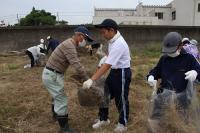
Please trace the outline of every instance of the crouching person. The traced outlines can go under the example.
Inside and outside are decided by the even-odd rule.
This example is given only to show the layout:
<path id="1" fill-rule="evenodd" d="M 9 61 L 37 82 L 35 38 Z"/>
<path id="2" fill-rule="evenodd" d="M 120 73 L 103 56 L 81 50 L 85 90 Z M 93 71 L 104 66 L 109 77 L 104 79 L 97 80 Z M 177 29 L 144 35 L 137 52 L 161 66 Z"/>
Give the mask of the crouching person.
<path id="1" fill-rule="evenodd" d="M 42 39 L 41 38 L 40 43 L 39 45 L 28 48 L 25 53 L 27 54 L 30 60 L 31 64 L 28 64 L 23 67 L 25 68 L 30 68 L 34 67 L 37 63 L 37 62 L 39 59 L 41 55 L 45 55 L 46 46 L 44 44 L 44 40 Z"/>
<path id="2" fill-rule="evenodd" d="M 174 95 L 177 101 L 175 102 L 178 103 L 178 108 L 175 109 L 181 108 L 182 112 L 177 111 L 179 112 L 177 113 L 183 113 L 189 106 L 191 102 L 189 100 L 187 95 L 188 95 L 186 91 L 189 91 L 186 89 L 193 89 L 187 87 L 197 78 L 200 79 L 200 66 L 196 59 L 191 55 L 187 53 L 186 52 L 183 48 L 183 45 L 181 41 L 182 39 L 180 34 L 176 32 L 170 32 L 164 38 L 162 51 L 163 55 L 160 59 L 158 63 L 155 68 L 152 69 L 147 77 L 149 85 L 155 88 L 158 79 L 161 79 L 161 84 L 160 88 L 159 88 L 156 93 L 156 97 L 152 100 L 154 100 L 152 112 L 150 117 L 148 121 L 153 132 L 159 131 L 158 130 L 160 119 L 164 114 L 164 111 L 166 111 L 166 107 L 169 103 L 170 105 L 170 100 L 174 98 L 172 98 Z"/>
<path id="3" fill-rule="evenodd" d="M 53 100 L 52 109 L 53 107 L 53 115 L 57 117 L 56 118 L 59 124 L 60 128 L 60 133 L 74 133 L 75 131 L 69 128 L 68 120 L 67 103 L 67 97 L 64 91 L 64 73 L 70 64 L 71 65 L 75 68 L 80 76 L 83 80 L 87 80 L 89 78 L 88 77 L 84 68 L 80 63 L 79 58 L 78 60 L 76 48 L 77 46 L 84 47 L 86 44 L 86 40 L 90 39 L 90 33 L 86 27 L 80 26 L 74 30 L 74 34 L 73 37 L 68 39 L 63 42 L 54 50 L 49 59 L 44 69 L 42 77 L 43 83 L 47 89 L 51 96 Z"/>

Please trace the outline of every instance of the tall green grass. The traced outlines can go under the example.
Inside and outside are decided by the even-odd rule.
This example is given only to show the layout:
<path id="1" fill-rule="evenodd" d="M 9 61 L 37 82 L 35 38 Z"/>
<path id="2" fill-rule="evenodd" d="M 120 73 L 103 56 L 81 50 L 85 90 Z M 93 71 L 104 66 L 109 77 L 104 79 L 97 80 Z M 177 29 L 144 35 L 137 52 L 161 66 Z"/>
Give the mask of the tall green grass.
<path id="1" fill-rule="evenodd" d="M 131 53 L 134 58 L 134 56 L 145 57 L 150 57 L 155 58 L 160 56 L 161 54 L 162 45 L 159 43 L 156 42 L 154 43 L 145 44 L 144 46 L 134 46 L 134 45 L 130 47 Z"/>

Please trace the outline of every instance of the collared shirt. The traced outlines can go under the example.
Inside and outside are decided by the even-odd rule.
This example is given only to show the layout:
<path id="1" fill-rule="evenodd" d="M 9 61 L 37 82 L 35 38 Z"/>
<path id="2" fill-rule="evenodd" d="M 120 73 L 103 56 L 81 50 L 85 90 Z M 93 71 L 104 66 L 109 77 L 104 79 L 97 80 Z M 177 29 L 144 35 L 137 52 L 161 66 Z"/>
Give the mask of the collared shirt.
<path id="1" fill-rule="evenodd" d="M 130 53 L 128 45 L 124 39 L 119 32 L 118 30 L 117 33 L 112 39 L 107 42 L 109 43 L 108 50 L 108 56 L 105 63 L 108 64 L 110 64 L 112 69 L 126 68 L 130 67 L 130 62 L 131 58 L 130 57 Z"/>

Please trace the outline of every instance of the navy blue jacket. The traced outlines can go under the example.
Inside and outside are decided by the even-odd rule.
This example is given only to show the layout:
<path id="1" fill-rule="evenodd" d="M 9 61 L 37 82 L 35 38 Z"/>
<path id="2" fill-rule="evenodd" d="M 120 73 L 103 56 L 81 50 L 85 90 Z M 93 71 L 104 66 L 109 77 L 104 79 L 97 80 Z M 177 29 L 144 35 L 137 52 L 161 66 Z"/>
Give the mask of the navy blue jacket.
<path id="1" fill-rule="evenodd" d="M 191 55 L 187 53 L 186 52 L 184 49 L 182 49 L 179 56 L 173 58 L 166 55 L 163 55 L 160 59 L 156 67 L 149 72 L 149 75 L 153 75 L 156 80 L 161 79 L 161 86 L 162 88 L 166 88 L 171 90 L 175 90 L 177 94 L 178 93 L 181 92 L 185 90 L 188 82 L 188 80 L 185 80 L 185 73 L 191 70 L 193 70 L 197 71 L 198 75 L 197 78 L 199 81 L 200 77 L 200 65 L 198 61 Z"/>
<path id="2" fill-rule="evenodd" d="M 49 41 L 49 43 L 47 49 L 47 54 L 50 48 L 53 52 L 58 45 L 59 45 L 59 41 L 55 39 L 51 38 Z"/>

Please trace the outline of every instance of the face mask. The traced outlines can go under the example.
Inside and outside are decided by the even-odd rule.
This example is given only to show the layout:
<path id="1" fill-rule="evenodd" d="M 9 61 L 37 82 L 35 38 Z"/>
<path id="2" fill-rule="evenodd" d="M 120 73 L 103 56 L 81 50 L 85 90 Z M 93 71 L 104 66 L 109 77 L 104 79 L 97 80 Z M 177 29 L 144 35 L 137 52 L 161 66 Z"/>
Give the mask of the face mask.
<path id="1" fill-rule="evenodd" d="M 84 38 L 82 42 L 79 42 L 79 47 L 85 47 L 86 46 L 86 42 Z"/>
<path id="2" fill-rule="evenodd" d="M 175 53 L 167 54 L 168 56 L 173 58 L 178 56 L 179 54 L 180 56 L 180 52 L 177 50 Z"/>

